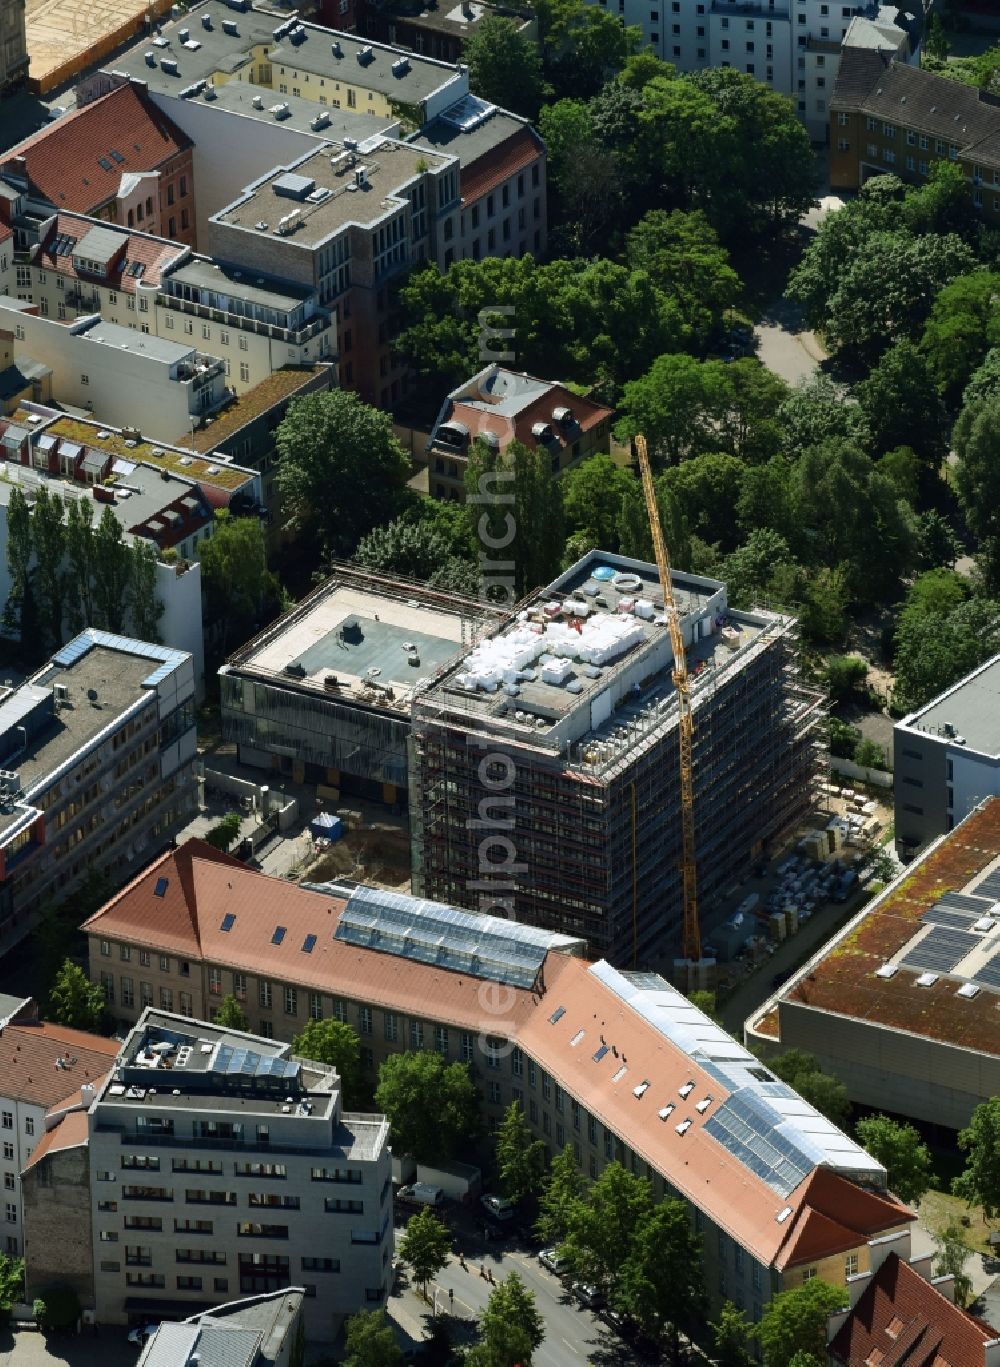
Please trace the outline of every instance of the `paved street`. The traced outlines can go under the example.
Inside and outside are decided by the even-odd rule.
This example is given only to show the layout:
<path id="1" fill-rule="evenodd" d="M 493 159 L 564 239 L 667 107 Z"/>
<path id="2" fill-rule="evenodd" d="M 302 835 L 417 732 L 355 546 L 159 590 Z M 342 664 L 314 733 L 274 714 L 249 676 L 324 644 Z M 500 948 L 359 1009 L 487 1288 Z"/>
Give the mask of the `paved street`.
<path id="1" fill-rule="evenodd" d="M 791 385 L 807 380 L 815 373 L 827 354 L 816 335 L 803 327 L 797 307 L 784 300 L 778 300 L 768 311 L 755 330 L 758 341 L 757 355 L 762 363 Z"/>

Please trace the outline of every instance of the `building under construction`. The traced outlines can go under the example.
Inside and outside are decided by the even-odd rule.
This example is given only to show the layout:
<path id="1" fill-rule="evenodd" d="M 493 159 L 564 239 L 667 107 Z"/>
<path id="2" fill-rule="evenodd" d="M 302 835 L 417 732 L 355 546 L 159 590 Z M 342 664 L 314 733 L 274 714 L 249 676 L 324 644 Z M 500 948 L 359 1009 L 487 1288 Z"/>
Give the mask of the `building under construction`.
<path id="1" fill-rule="evenodd" d="M 672 653 L 656 568 L 639 561 L 593 551 L 414 691 L 409 783 L 414 893 L 587 938 L 592 952 L 625 967 L 670 959 L 679 946 L 682 909 L 677 700 L 671 676 Z M 799 684 L 796 622 L 784 615 L 730 611 L 722 582 L 676 572 L 671 576 L 687 649 L 695 723 L 694 764 L 697 867 L 703 905 L 746 876 L 752 863 L 809 807 L 821 733 L 822 697 Z"/>

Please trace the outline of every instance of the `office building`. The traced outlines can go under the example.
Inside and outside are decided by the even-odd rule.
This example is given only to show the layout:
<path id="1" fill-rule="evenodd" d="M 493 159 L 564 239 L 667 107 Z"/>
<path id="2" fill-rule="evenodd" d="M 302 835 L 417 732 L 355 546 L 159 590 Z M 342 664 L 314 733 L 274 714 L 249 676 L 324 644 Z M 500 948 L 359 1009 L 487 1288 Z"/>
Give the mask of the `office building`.
<path id="1" fill-rule="evenodd" d="M 242 1298 L 200 1313 L 181 1322 L 159 1324 L 140 1354 L 138 1367 L 295 1367 L 303 1345 L 303 1288 L 294 1287 L 270 1293 Z"/>
<path id="2" fill-rule="evenodd" d="M 24 1255 L 23 1215 L 20 1175 L 46 1131 L 46 1112 L 76 1087 L 94 1083 L 106 1074 L 119 1047 L 114 1040 L 40 1020 L 36 1001 L 28 997 L 7 1017 L 0 1007 L 0 1171 L 3 1183 L 3 1222 L 0 1249 L 11 1257 Z"/>
<path id="3" fill-rule="evenodd" d="M 957 162 L 969 181 L 973 204 L 990 227 L 1000 225 L 1000 109 L 988 92 L 891 59 L 879 52 L 861 48 L 846 50 L 830 107 L 830 177 L 834 189 L 856 190 L 875 174 L 892 173 L 911 185 L 925 185 L 934 165 L 941 160 Z"/>
<path id="4" fill-rule="evenodd" d="M 590 553 L 439 674 L 414 696 L 410 786 L 414 892 L 487 911 L 498 905 L 521 921 L 584 937 L 593 951 L 622 966 L 671 961 L 679 948 L 681 909 L 678 731 L 670 640 L 655 566 L 595 551 Z M 745 878 L 750 866 L 809 807 L 822 700 L 797 682 L 795 622 L 772 613 L 734 613 L 722 582 L 675 572 L 673 579 L 692 678 L 696 826 L 699 887 L 703 902 Z M 483 872 L 481 846 L 490 834 L 486 820 L 516 853 L 514 872 L 505 872 L 499 854 L 486 856 L 496 871 Z"/>
<path id="5" fill-rule="evenodd" d="M 194 713 L 195 678 L 191 654 L 87 628 L 23 684 L 0 695 L 0 954 L 29 934 L 43 910 L 68 898 L 89 872 L 113 873 L 116 880 L 150 859 L 193 814 L 197 804 L 192 766 L 196 748 Z"/>
<path id="6" fill-rule="evenodd" d="M 0 174 L 20 191 L 49 205 L 54 211 L 67 210 L 194 245 L 194 184 L 191 141 L 156 106 L 145 91 L 128 83 L 97 100 L 67 114 L 15 146 L 0 158 Z"/>
<path id="7" fill-rule="evenodd" d="M 149 1008 L 133 1027 L 87 1109 L 87 1165 L 90 1179 L 93 1280 L 91 1303 L 99 1324 L 127 1324 L 192 1315 L 234 1299 L 302 1287 L 305 1336 L 322 1341 L 335 1339 L 347 1314 L 384 1304 L 389 1285 L 394 1220 L 386 1117 L 344 1112 L 338 1075 L 328 1066 L 292 1056 L 290 1045 Z M 50 1277 L 58 1264 L 60 1232 L 53 1222 L 35 1218 L 31 1192 L 26 1191 L 28 1284 L 43 1266 Z M 44 1186 L 44 1156 L 36 1165 L 36 1186 Z"/>
<path id="8" fill-rule="evenodd" d="M 248 869 L 200 842 L 191 841 L 164 856 L 86 923 L 92 976 L 132 971 L 120 955 L 143 956 L 147 998 L 165 991 L 175 1003 L 180 984 L 209 1016 L 225 994 L 233 993 L 260 1034 L 292 1039 L 309 1019 L 340 1018 L 359 1032 L 364 1078 L 373 1083 L 379 1063 L 401 1049 L 427 1049 L 471 1065 L 489 1130 L 493 1131 L 512 1101 L 520 1101 L 532 1132 L 555 1153 L 569 1143 L 583 1172 L 592 1179 L 614 1158 L 651 1181 L 656 1199 L 670 1194 L 686 1201 L 703 1242 L 706 1288 L 712 1307 L 728 1296 L 756 1321 L 772 1294 L 816 1275 L 846 1288 L 848 1277 L 866 1270 L 877 1239 L 910 1225 L 912 1214 L 885 1195 L 885 1170 L 654 973 L 625 973 L 585 958 L 581 939 L 362 886 L 295 886 Z M 129 1022 L 138 1009 L 114 1006 L 116 1017 Z"/>
<path id="9" fill-rule="evenodd" d="M 290 775 L 294 782 L 315 783 L 320 797 L 356 795 L 394 805 L 407 801 L 407 743 L 410 732 L 410 709 L 415 690 L 461 650 L 488 618 L 481 606 L 463 597 L 343 566 L 291 611 L 234 654 L 220 672 L 222 720 L 224 738 L 236 744 L 240 762 Z"/>
<path id="10" fill-rule="evenodd" d="M 425 492 L 437 497 L 465 501 L 465 474 L 470 448 L 477 438 L 502 452 L 513 440 L 549 455 L 553 475 L 575 467 L 595 453 L 610 453 L 612 409 L 572 392 L 559 383 L 538 379 L 493 363 L 448 394 L 436 418 L 423 458 L 426 462 Z"/>
<path id="11" fill-rule="evenodd" d="M 893 729 L 894 817 L 896 848 L 906 858 L 957 825 L 985 798 L 1000 794 L 1000 656 L 995 656 L 930 702 L 899 720 Z"/>
<path id="12" fill-rule="evenodd" d="M 842 1080 L 852 1102 L 956 1131 L 967 1125 L 976 1105 L 1000 1093 L 1000 883 L 1000 799 L 988 798 L 950 832 L 939 837 L 746 1022 L 746 1039 L 764 1051 L 800 1049 L 816 1054 L 823 1068 Z"/>
<path id="13" fill-rule="evenodd" d="M 512 22 L 521 36 L 536 44 L 538 40 L 537 20 L 531 8 L 463 0 L 451 8 L 405 11 L 391 0 L 347 0 L 343 14 L 340 0 L 322 0 L 319 19 L 331 28 L 356 32 L 378 42 L 402 46 L 420 55 L 451 63 L 462 63 L 468 43 L 479 33 L 483 19 L 501 18 Z"/>

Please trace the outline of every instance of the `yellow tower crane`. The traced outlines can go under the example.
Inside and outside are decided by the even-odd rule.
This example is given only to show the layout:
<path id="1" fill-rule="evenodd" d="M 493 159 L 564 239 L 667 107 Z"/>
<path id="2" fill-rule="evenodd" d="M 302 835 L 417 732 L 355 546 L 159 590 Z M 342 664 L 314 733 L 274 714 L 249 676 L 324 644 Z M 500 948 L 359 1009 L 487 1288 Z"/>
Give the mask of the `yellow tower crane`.
<path id="1" fill-rule="evenodd" d="M 698 911 L 694 823 L 693 750 L 694 721 L 691 707 L 690 686 L 680 615 L 673 593 L 668 551 L 664 539 L 645 437 L 639 434 L 635 440 L 642 485 L 673 654 L 672 677 L 678 701 L 681 811 L 682 824 L 683 952 L 689 974 L 701 960 L 701 937 Z"/>

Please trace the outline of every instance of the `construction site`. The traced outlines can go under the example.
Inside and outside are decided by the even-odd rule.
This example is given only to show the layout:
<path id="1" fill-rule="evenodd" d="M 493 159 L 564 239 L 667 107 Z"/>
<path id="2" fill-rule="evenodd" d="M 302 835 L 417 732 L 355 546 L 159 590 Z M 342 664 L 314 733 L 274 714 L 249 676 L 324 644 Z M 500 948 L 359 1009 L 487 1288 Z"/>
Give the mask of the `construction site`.
<path id="1" fill-rule="evenodd" d="M 413 691 L 409 781 L 414 893 L 470 908 L 509 914 L 522 921 L 587 939 L 590 952 L 623 967 L 667 965 L 678 954 L 700 958 L 700 941 L 691 932 L 695 862 L 701 896 L 713 898 L 746 878 L 753 863 L 776 848 L 813 804 L 825 700 L 800 682 L 795 619 L 764 611 L 730 611 L 723 583 L 628 559 L 594 551 L 518 607 Z M 682 751 L 683 709 L 689 708 L 690 755 Z M 693 852 L 685 847 L 684 812 L 693 814 Z"/>

